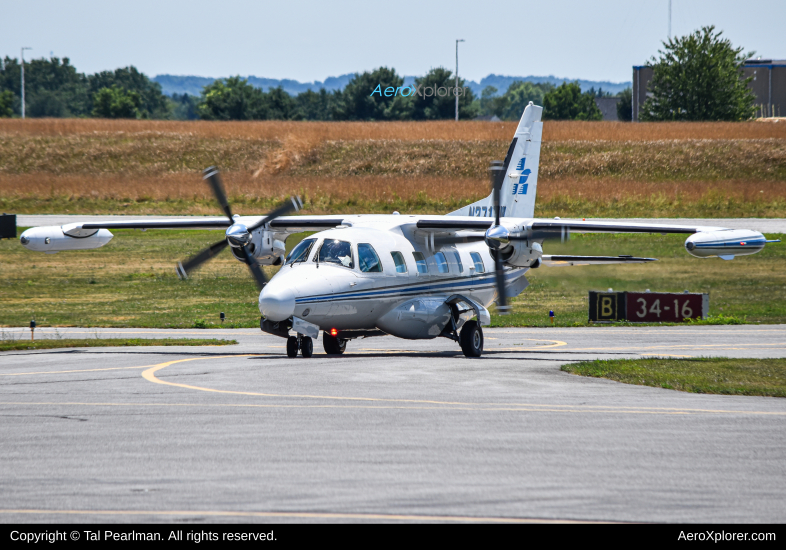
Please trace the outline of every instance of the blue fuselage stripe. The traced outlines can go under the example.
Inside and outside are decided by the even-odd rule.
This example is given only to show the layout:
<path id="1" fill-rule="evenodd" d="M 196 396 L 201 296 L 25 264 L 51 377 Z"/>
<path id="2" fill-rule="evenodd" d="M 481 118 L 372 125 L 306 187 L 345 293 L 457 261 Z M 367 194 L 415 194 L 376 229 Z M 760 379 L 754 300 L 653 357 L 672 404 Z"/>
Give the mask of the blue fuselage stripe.
<path id="1" fill-rule="evenodd" d="M 393 297 L 397 295 L 406 295 L 415 292 L 431 292 L 442 290 L 481 286 L 479 287 L 494 286 L 496 276 L 492 273 L 478 278 L 465 278 L 449 282 L 437 282 L 416 286 L 405 286 L 394 288 L 349 292 L 338 294 L 321 295 L 295 299 L 298 304 L 326 301 L 375 297 Z M 518 269 L 506 273 L 505 279 L 509 281 L 523 275 L 524 269 Z"/>

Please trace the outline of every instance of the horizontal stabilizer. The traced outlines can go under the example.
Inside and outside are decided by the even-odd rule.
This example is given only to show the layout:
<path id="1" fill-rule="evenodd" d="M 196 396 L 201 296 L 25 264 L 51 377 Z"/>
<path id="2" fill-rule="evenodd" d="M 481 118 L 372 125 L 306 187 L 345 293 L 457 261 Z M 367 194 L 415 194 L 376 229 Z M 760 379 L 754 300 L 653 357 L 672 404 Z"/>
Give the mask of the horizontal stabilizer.
<path id="1" fill-rule="evenodd" d="M 621 264 L 632 263 L 644 263 L 658 260 L 655 258 L 642 258 L 624 255 L 618 256 L 585 256 L 563 255 L 542 255 L 542 264 L 548 266 L 568 266 L 591 265 Z"/>

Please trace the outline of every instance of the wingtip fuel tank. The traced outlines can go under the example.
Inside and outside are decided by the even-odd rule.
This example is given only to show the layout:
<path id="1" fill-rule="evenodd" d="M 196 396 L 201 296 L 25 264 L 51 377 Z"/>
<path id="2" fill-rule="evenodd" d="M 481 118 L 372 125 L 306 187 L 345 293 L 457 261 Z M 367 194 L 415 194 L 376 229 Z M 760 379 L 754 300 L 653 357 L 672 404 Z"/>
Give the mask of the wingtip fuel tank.
<path id="1" fill-rule="evenodd" d="M 699 258 L 716 257 L 726 260 L 732 260 L 735 256 L 750 255 L 760 252 L 768 242 L 779 242 L 777 241 L 768 241 L 762 233 L 755 231 L 730 229 L 726 230 L 699 232 L 691 235 L 685 240 L 685 248 L 689 254 Z"/>

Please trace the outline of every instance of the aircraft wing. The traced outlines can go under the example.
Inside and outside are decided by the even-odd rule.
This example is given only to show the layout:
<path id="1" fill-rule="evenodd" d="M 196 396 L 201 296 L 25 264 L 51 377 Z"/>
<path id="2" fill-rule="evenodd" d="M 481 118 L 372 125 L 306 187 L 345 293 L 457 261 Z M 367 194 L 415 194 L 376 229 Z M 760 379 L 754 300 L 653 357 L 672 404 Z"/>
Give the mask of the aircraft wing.
<path id="1" fill-rule="evenodd" d="M 304 231 L 320 231 L 330 229 L 342 225 L 344 218 L 339 216 L 283 216 L 272 220 L 269 225 L 272 230 L 290 233 L 296 233 Z"/>
<path id="2" fill-rule="evenodd" d="M 198 218 L 170 219 L 134 219 L 118 221 L 102 221 L 67 224 L 65 232 L 77 230 L 91 231 L 98 229 L 219 229 L 229 227 L 231 224 L 226 217 L 204 218 Z"/>
<path id="3" fill-rule="evenodd" d="M 117 221 L 102 221 L 68 224 L 68 229 L 75 230 L 93 231 L 97 229 L 220 229 L 229 227 L 231 224 L 227 218 L 223 217 L 213 218 L 151 219 L 136 219 Z M 278 232 L 294 233 L 304 231 L 318 231 L 342 225 L 343 217 L 327 216 L 282 216 L 269 221 L 270 228 Z M 236 221 L 251 227 L 261 220 L 262 216 L 241 216 Z"/>
<path id="4" fill-rule="evenodd" d="M 654 224 L 638 222 L 617 222 L 573 220 L 541 220 L 535 219 L 530 224 L 533 230 L 558 233 L 564 229 L 572 232 L 583 233 L 593 233 L 597 232 L 610 233 L 649 233 L 672 234 L 691 234 L 699 232 L 717 231 L 726 230 L 727 228 L 716 226 L 704 226 L 669 224 Z"/>
<path id="5" fill-rule="evenodd" d="M 619 222 L 597 221 L 502 218 L 501 224 L 515 231 L 518 227 L 523 231 L 531 231 L 537 234 L 558 235 L 565 232 L 585 232 L 630 233 L 691 234 L 699 232 L 718 231 L 728 229 L 723 227 L 669 224 L 654 224 L 638 222 Z M 480 219 L 469 217 L 446 216 L 438 218 L 418 220 L 417 225 L 418 229 L 453 230 L 471 230 L 484 231 L 490 227 L 495 221 L 491 218 Z"/>

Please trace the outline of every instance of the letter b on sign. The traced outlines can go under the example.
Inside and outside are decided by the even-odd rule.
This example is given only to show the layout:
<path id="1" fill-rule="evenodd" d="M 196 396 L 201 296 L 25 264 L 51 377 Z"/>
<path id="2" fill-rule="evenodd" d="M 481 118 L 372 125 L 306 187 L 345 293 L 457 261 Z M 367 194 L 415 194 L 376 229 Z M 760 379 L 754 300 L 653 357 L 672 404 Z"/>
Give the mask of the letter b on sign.
<path id="1" fill-rule="evenodd" d="M 604 318 L 610 318 L 614 315 L 613 300 L 612 296 L 600 296 L 600 308 L 599 317 Z"/>
<path id="2" fill-rule="evenodd" d="M 620 306 L 624 303 L 624 296 L 622 299 L 619 293 L 613 293 L 590 291 L 589 316 L 589 321 L 609 321 L 618 320 L 624 318 L 624 305 L 621 312 Z"/>

